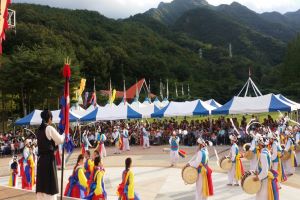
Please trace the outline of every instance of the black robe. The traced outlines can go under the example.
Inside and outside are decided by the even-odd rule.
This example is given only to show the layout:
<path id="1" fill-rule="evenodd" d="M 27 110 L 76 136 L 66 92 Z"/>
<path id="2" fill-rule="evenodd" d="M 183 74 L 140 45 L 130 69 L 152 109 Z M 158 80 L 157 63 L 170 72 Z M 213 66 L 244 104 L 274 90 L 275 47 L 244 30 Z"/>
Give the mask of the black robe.
<path id="1" fill-rule="evenodd" d="M 57 173 L 56 162 L 54 154 L 54 152 L 56 149 L 55 143 L 53 140 L 49 140 L 46 136 L 46 129 L 47 125 L 46 124 L 42 124 L 39 128 L 37 133 L 38 151 L 37 172 L 36 188 L 36 192 L 44 193 L 50 195 L 58 194 L 59 190 L 58 189 L 58 184 Z"/>

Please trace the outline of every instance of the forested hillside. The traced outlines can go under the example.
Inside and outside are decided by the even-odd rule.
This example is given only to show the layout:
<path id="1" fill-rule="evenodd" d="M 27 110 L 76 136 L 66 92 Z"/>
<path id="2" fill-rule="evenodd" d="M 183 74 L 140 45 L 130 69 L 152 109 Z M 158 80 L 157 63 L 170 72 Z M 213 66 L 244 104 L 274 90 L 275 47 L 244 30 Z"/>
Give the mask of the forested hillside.
<path id="1" fill-rule="evenodd" d="M 299 64 L 289 64 L 290 58 L 295 59 L 288 54 L 285 64 L 281 64 L 285 56 L 286 44 L 272 37 L 267 37 L 242 25 L 232 22 L 230 17 L 222 19 L 215 15 L 215 11 L 194 10 L 184 14 L 177 22 L 177 28 L 168 26 L 150 17 L 141 14 L 124 20 L 117 20 L 109 19 L 96 12 L 83 10 L 68 10 L 28 4 L 15 4 L 11 7 L 17 11 L 17 30 L 9 32 L 3 46 L 4 53 L 1 58 L 0 79 L 0 87 L 5 116 L 20 115 L 26 110 L 27 112 L 35 108 L 43 108 L 56 109 L 58 98 L 62 93 L 63 81 L 60 71 L 66 56 L 72 57 L 72 88 L 78 87 L 80 78 L 87 78 L 87 91 L 92 91 L 94 76 L 96 80 L 96 90 L 107 89 L 110 77 L 114 88 L 123 90 L 123 79 L 128 87 L 141 77 L 151 81 L 151 89 L 153 93 L 159 94 L 159 79 L 165 83 L 169 79 L 170 98 L 175 100 L 175 81 L 180 87 L 183 83 L 185 92 L 189 83 L 191 98 L 205 99 L 214 98 L 222 103 L 238 93 L 247 78 L 249 66 L 252 70 L 253 78 L 257 83 L 264 93 L 286 91 L 285 95 L 300 99 L 300 94 L 296 94 L 282 85 L 280 73 L 284 73 L 287 78 Z M 244 42 L 246 46 L 238 46 L 233 39 L 233 58 L 229 57 L 227 38 L 229 34 L 215 25 L 215 23 L 232 25 L 232 31 L 236 30 L 239 34 L 236 40 Z M 187 23 L 193 23 L 192 14 L 199 17 L 205 22 L 205 15 L 206 11 L 215 20 L 201 28 L 196 25 L 192 28 L 187 27 Z M 219 37 L 216 31 L 223 32 L 224 38 Z M 203 38 L 203 28 L 208 36 Z M 294 41 L 289 48 L 296 48 Z M 187 91 L 184 96 L 178 98 L 187 99 Z M 293 84 L 298 84 L 299 80 L 295 79 Z M 98 94 L 98 99 L 106 100 Z M 201 47 L 202 57 L 198 54 Z M 225 44 L 220 45 L 219 41 Z"/>

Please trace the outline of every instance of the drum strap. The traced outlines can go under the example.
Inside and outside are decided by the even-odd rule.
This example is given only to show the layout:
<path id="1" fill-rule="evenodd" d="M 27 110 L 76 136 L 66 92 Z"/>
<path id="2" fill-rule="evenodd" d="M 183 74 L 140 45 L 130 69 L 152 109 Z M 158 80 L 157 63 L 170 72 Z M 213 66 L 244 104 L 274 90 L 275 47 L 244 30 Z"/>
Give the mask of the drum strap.
<path id="1" fill-rule="evenodd" d="M 244 172 L 243 166 L 240 157 L 241 159 L 241 154 L 237 154 L 236 158 L 235 167 L 236 167 L 235 172 L 235 176 L 236 180 L 241 180 L 242 176 L 243 176 Z"/>
<path id="2" fill-rule="evenodd" d="M 295 150 L 295 146 L 292 144 L 290 149 L 291 157 L 291 163 L 293 167 L 297 167 L 297 164 L 294 151 Z"/>

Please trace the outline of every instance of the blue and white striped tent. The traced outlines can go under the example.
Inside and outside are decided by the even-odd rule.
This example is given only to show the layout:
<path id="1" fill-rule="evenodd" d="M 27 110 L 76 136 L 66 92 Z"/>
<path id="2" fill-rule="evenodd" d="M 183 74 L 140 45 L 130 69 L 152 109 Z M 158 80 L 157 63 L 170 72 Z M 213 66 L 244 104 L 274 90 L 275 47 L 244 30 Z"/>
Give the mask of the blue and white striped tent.
<path id="1" fill-rule="evenodd" d="M 278 111 L 291 111 L 291 106 L 286 104 L 273 94 L 267 94 L 269 95 L 265 95 L 256 97 L 234 97 L 228 102 L 219 108 L 216 109 L 212 111 L 212 114 L 237 114 L 256 113 L 260 113 Z"/>
<path id="2" fill-rule="evenodd" d="M 292 110 L 299 110 L 300 108 L 300 104 L 291 100 L 287 98 L 281 94 L 277 94 L 279 95 L 276 95 L 279 99 L 290 105 L 292 105 Z"/>
<path id="3" fill-rule="evenodd" d="M 20 119 L 15 122 L 15 125 L 40 125 L 42 121 L 42 120 L 40 116 L 42 110 L 35 110 L 31 112 L 31 113 L 24 117 Z M 61 111 L 59 110 L 54 110 L 56 111 L 51 111 L 53 116 L 52 122 L 56 124 L 57 124 L 60 122 L 60 118 L 59 115 Z M 71 111 L 70 112 L 70 118 L 69 116 L 70 122 L 75 122 L 80 119 L 80 116 L 76 114 Z"/>
<path id="4" fill-rule="evenodd" d="M 218 102 L 213 99 L 212 99 L 205 101 L 205 102 L 214 107 L 217 108 L 221 107 L 222 105 L 218 103 Z"/>
<path id="5" fill-rule="evenodd" d="M 150 99 L 147 97 L 146 97 L 143 103 L 144 105 L 151 104 L 151 99 Z"/>
<path id="6" fill-rule="evenodd" d="M 81 118 L 81 121 L 102 121 L 113 120 L 132 119 L 137 119 L 142 118 L 142 114 L 139 113 L 133 109 L 127 104 L 126 105 L 122 104 L 118 105 L 120 106 L 111 106 L 99 107 L 97 108 L 93 111 L 85 116 Z"/>
<path id="7" fill-rule="evenodd" d="M 207 115 L 211 114 L 209 113 L 215 108 L 200 100 L 193 100 L 195 101 L 175 102 L 170 102 L 167 106 L 160 110 L 152 114 L 151 117 L 155 118 L 156 117 L 167 117 L 186 116 L 203 115 Z"/>
<path id="8" fill-rule="evenodd" d="M 165 97 L 161 103 L 162 107 L 164 107 L 168 105 L 170 103 L 168 99 L 166 98 Z"/>

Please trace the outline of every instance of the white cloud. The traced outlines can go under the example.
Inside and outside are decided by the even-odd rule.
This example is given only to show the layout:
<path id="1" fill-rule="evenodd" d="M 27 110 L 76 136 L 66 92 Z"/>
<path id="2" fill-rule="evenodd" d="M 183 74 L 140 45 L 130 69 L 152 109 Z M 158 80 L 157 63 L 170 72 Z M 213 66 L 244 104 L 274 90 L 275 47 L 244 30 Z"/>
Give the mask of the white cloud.
<path id="1" fill-rule="evenodd" d="M 248 8 L 260 13 L 263 12 L 277 11 L 283 13 L 290 11 L 295 11 L 299 9 L 300 7 L 300 0 L 236 0 L 235 1 L 240 3 L 243 5 L 247 6 Z M 234 0 L 207 0 L 210 4 L 214 5 L 225 4 L 229 4 L 233 2 Z"/>
<path id="2" fill-rule="evenodd" d="M 24 2 L 40 4 L 47 5 L 54 7 L 68 8 L 73 9 L 85 9 L 98 11 L 102 14 L 108 17 L 115 18 L 124 18 L 135 14 L 144 12 L 151 8 L 157 7 L 160 2 L 170 2 L 173 0 L 13 0 L 13 2 Z M 300 8 L 300 0 L 234 0 L 244 5 L 257 12 L 278 11 L 283 13 L 289 11 L 294 11 Z M 210 4 L 215 5 L 223 4 L 221 3 L 229 4 L 233 2 L 233 0 L 207 0 Z"/>

